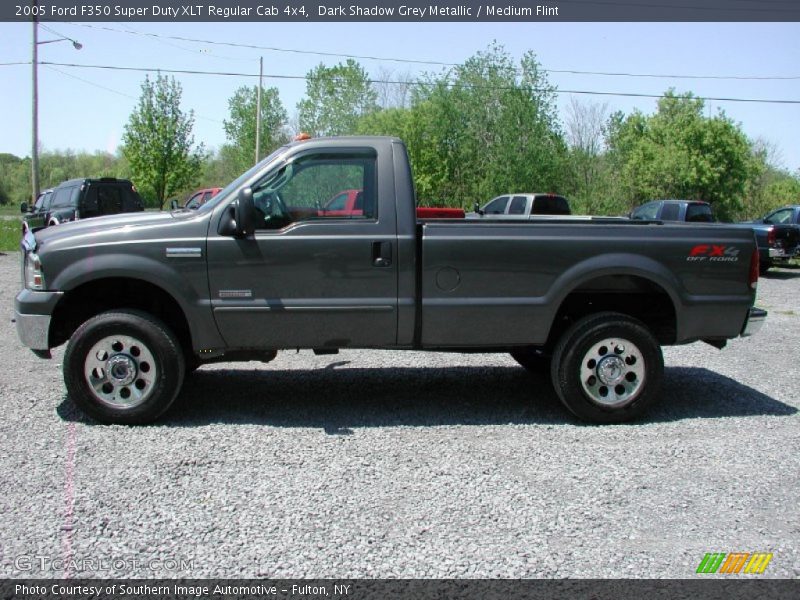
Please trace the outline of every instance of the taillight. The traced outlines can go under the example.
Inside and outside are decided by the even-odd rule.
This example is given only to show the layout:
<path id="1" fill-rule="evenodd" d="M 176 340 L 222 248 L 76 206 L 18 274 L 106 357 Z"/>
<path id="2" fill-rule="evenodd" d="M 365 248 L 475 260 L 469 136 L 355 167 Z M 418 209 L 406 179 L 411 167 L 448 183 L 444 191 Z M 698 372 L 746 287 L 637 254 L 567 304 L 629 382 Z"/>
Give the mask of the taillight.
<path id="1" fill-rule="evenodd" d="M 760 266 L 760 261 L 759 252 L 757 248 L 755 248 L 751 256 L 750 268 L 749 277 L 749 281 L 751 289 L 755 290 L 757 288 L 757 284 L 759 276 Z"/>
<path id="2" fill-rule="evenodd" d="M 768 231 L 767 237 L 767 241 L 769 246 L 775 246 L 776 244 L 776 232 L 774 227 L 770 227 Z"/>

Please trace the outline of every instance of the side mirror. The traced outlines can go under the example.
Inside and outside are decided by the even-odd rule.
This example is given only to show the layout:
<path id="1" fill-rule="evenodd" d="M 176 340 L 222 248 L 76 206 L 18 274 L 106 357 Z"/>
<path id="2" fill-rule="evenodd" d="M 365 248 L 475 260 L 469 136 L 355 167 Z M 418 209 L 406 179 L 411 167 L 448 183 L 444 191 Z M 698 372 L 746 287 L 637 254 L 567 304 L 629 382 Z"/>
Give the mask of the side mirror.
<path id="1" fill-rule="evenodd" d="M 481 208 L 479 203 L 477 202 L 475 202 L 473 210 L 476 213 L 479 215 L 484 215 L 484 211 Z"/>
<path id="2" fill-rule="evenodd" d="M 20 206 L 21 213 L 25 213 L 29 212 L 29 208 L 27 203 L 26 202 L 22 202 Z"/>
<path id="3" fill-rule="evenodd" d="M 257 215 L 254 206 L 252 189 L 249 187 L 243 189 L 239 192 L 238 199 L 235 210 L 235 218 L 239 236 L 248 236 L 253 234 L 255 230 L 256 220 Z"/>
<path id="4" fill-rule="evenodd" d="M 179 207 L 177 199 L 175 199 L 173 198 L 170 202 L 170 206 L 171 210 L 177 210 Z"/>

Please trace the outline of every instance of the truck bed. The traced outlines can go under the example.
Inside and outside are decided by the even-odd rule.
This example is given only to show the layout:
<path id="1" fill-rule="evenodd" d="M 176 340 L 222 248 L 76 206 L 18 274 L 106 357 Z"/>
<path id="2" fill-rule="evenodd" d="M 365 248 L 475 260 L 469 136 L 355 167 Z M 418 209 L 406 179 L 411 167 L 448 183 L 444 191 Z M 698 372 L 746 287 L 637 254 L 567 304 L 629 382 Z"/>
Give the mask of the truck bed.
<path id="1" fill-rule="evenodd" d="M 753 245 L 752 231 L 716 225 L 659 224 L 624 220 L 587 220 L 561 219 L 545 221 L 427 221 L 418 226 L 420 241 L 420 346 L 427 347 L 545 344 L 558 315 L 566 307 L 589 303 L 623 301 L 625 296 L 635 297 L 630 303 L 650 302 L 649 310 L 673 313 L 675 330 L 662 332 L 664 343 L 683 343 L 700 339 L 729 338 L 738 335 L 753 300 L 753 291 L 747 283 Z"/>

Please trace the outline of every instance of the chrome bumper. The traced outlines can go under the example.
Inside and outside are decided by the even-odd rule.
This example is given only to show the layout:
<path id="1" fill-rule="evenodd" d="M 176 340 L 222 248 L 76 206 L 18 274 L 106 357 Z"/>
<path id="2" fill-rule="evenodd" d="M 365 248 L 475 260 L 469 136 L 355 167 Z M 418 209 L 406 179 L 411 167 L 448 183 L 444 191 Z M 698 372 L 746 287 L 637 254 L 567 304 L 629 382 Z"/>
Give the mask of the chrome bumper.
<path id="1" fill-rule="evenodd" d="M 786 249 L 780 248 L 769 248 L 769 258 L 783 258 L 787 259 L 791 258 L 795 253 L 787 251 Z"/>
<path id="2" fill-rule="evenodd" d="M 48 339 L 51 315 L 26 314 L 21 314 L 15 308 L 14 315 L 14 319 L 18 336 L 23 345 L 33 350 L 49 350 Z"/>
<path id="3" fill-rule="evenodd" d="M 752 306 L 749 310 L 748 316 L 742 331 L 741 334 L 742 337 L 754 335 L 760 330 L 767 316 L 767 311 Z"/>

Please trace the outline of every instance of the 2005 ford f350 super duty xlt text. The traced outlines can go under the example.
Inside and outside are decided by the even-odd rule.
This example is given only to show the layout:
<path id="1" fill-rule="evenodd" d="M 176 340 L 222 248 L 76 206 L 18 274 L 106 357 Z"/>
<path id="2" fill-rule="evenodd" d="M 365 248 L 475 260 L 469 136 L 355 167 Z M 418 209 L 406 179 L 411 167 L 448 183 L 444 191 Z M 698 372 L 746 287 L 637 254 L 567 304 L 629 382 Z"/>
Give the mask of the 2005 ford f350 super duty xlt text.
<path id="1" fill-rule="evenodd" d="M 305 348 L 328 354 L 342 348 L 378 348 L 476 352 L 510 352 L 525 368 L 549 368 L 558 396 L 575 415 L 594 422 L 620 422 L 640 415 L 659 395 L 664 366 L 660 346 L 704 341 L 721 348 L 727 339 L 755 332 L 767 314 L 753 307 L 758 275 L 758 256 L 752 231 L 739 228 L 596 219 L 554 219 L 540 222 L 418 218 L 407 150 L 399 139 L 380 137 L 312 139 L 285 145 L 236 180 L 199 209 L 102 217 L 46 229 L 23 238 L 23 289 L 16 298 L 15 317 L 21 342 L 48 359 L 52 348 L 67 342 L 63 371 L 69 397 L 86 413 L 106 423 L 144 423 L 158 418 L 177 397 L 186 373 L 206 361 L 270 360 L 279 349 Z M 322 204 L 346 189 L 360 194 L 358 211 L 327 211 Z"/>

